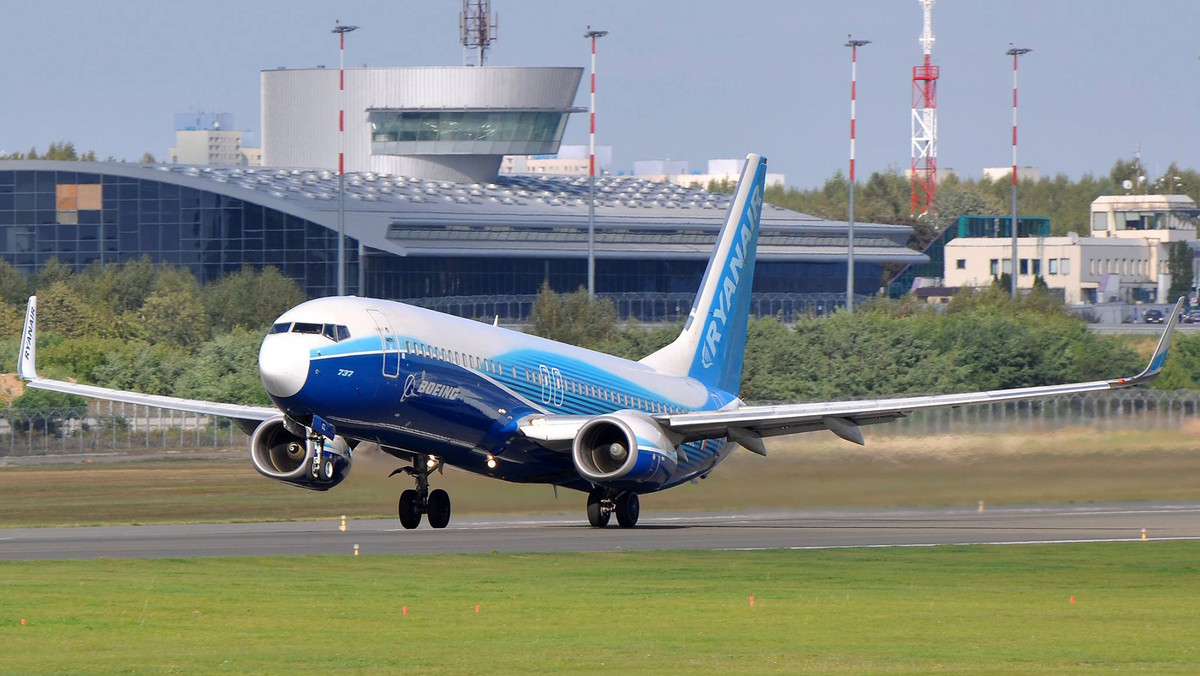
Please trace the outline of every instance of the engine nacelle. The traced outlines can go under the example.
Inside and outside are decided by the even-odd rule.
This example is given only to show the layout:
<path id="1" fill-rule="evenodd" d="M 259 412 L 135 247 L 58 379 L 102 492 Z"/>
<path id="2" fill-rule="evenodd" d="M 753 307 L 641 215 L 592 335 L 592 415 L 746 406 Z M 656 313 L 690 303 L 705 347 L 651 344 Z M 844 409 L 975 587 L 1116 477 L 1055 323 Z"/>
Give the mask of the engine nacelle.
<path id="1" fill-rule="evenodd" d="M 680 440 L 675 438 L 648 416 L 637 411 L 625 410 L 596 417 L 581 428 L 573 442 L 572 455 L 575 467 L 581 476 L 595 484 L 611 488 L 647 492 L 659 489 L 670 479 L 678 464 L 677 447 Z"/>
<path id="2" fill-rule="evenodd" d="M 267 477 L 288 484 L 312 490 L 325 491 L 344 481 L 351 468 L 352 456 L 350 448 L 341 436 L 323 440 L 320 460 L 314 473 L 313 467 L 317 449 L 315 442 L 303 434 L 295 434 L 282 416 L 276 416 L 261 423 L 255 430 L 250 441 L 250 452 L 252 463 L 257 471 Z"/>

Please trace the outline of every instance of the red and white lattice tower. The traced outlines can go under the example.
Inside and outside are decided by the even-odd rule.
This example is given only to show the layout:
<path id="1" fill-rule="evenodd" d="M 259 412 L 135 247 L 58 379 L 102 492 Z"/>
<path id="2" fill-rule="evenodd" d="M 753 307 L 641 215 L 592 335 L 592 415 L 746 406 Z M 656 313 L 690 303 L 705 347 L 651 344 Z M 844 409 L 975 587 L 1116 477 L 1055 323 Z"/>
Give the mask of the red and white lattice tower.
<path id="1" fill-rule="evenodd" d="M 924 27 L 920 42 L 923 48 L 923 64 L 913 67 L 912 84 L 911 191 L 911 214 L 916 215 L 926 214 L 933 208 L 937 189 L 937 121 L 936 88 L 940 68 L 931 64 L 931 55 L 934 38 L 931 21 L 933 0 L 918 0 L 923 7 Z"/>

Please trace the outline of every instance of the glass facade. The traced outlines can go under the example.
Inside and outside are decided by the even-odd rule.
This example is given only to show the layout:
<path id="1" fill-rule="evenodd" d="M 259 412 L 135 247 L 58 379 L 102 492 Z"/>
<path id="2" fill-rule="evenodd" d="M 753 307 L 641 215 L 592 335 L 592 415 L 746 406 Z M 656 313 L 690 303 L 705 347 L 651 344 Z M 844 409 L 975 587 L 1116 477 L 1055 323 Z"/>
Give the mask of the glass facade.
<path id="1" fill-rule="evenodd" d="M 373 154 L 404 155 L 439 154 L 540 154 L 557 152 L 570 111 L 369 111 L 368 116 L 371 132 Z"/>
<path id="2" fill-rule="evenodd" d="M 527 295 L 537 294 L 544 280 L 557 292 L 571 292 L 586 284 L 586 260 L 553 258 L 400 257 L 368 248 L 366 262 L 366 296 L 399 299 L 436 298 L 455 296 Z M 633 293 L 695 293 L 708 263 L 703 260 L 685 261 L 625 260 L 599 259 L 596 264 L 596 291 L 600 294 Z M 846 264 L 830 262 L 782 262 L 760 261 L 756 263 L 753 290 L 754 294 L 775 293 L 811 294 L 846 293 Z M 855 262 L 856 288 L 870 295 L 879 289 L 882 273 L 880 264 Z"/>
<path id="3" fill-rule="evenodd" d="M 336 294 L 337 233 L 323 226 L 256 203 L 171 183 L 107 174 L 61 171 L 0 171 L 0 255 L 24 274 L 32 274 L 53 257 L 78 270 L 96 262 L 119 263 L 147 256 L 153 261 L 189 268 L 203 284 L 248 265 L 257 268 L 271 265 L 298 282 L 311 298 Z M 347 292 L 357 293 L 357 240 L 347 240 Z"/>

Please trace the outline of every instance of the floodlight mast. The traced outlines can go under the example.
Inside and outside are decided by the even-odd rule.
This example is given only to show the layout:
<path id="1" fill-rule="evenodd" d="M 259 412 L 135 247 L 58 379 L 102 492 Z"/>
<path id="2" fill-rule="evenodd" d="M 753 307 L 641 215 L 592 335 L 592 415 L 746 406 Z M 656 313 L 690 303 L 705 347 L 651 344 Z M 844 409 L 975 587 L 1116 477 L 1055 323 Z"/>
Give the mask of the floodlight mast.
<path id="1" fill-rule="evenodd" d="M 855 160 L 856 126 L 856 80 L 857 48 L 871 43 L 867 40 L 855 40 L 848 34 L 848 40 L 845 46 L 850 47 L 852 56 L 851 82 L 850 122 L 849 190 L 848 195 L 848 240 L 846 308 L 848 313 L 852 314 L 854 310 L 855 272 L 854 247 L 854 222 Z"/>
<path id="2" fill-rule="evenodd" d="M 338 218 L 338 227 L 337 296 L 345 296 L 346 262 L 345 242 L 344 187 L 344 56 L 345 33 L 357 30 L 358 26 L 341 25 L 339 21 L 335 19 L 335 26 L 331 32 L 337 34 L 339 38 L 339 111 L 338 118 L 339 140 L 338 169 L 339 205 Z"/>
<path id="3" fill-rule="evenodd" d="M 589 24 L 583 37 L 591 39 L 590 103 L 589 108 L 589 181 L 588 224 L 587 290 L 589 299 L 593 299 L 595 295 L 595 227 L 594 223 L 595 215 L 595 128 L 596 92 L 596 40 L 607 35 L 609 31 L 592 30 Z"/>
<path id="4" fill-rule="evenodd" d="M 1011 296 L 1015 299 L 1018 293 L 1018 211 L 1017 200 L 1018 178 L 1017 143 L 1017 117 L 1018 107 L 1017 84 L 1018 57 L 1033 51 L 1027 48 L 1014 48 L 1011 42 L 1006 54 L 1012 56 L 1013 72 L 1013 87 L 1012 106 L 1013 112 L 1012 135 L 1011 211 L 1011 254 L 1010 277 Z"/>

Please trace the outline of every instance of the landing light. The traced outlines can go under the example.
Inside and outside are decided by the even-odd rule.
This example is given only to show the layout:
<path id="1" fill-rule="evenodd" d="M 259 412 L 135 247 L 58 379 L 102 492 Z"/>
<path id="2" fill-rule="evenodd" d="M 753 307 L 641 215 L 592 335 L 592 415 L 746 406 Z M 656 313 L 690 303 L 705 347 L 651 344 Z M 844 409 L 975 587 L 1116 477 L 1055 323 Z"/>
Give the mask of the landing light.
<path id="1" fill-rule="evenodd" d="M 436 456 L 430 456 L 427 458 L 426 465 L 428 470 L 432 470 L 436 468 L 440 463 L 440 459 Z"/>
<path id="2" fill-rule="evenodd" d="M 495 469 L 498 463 L 494 455 L 489 453 L 486 457 L 486 464 L 489 469 Z"/>

